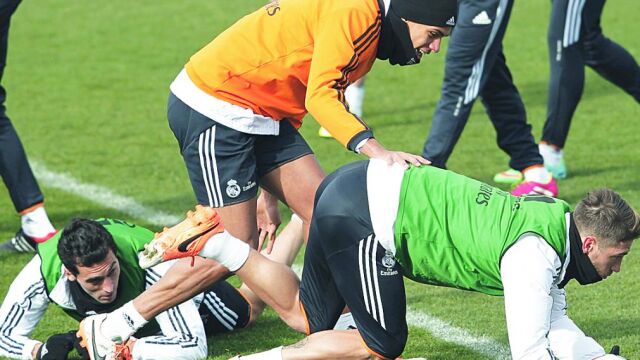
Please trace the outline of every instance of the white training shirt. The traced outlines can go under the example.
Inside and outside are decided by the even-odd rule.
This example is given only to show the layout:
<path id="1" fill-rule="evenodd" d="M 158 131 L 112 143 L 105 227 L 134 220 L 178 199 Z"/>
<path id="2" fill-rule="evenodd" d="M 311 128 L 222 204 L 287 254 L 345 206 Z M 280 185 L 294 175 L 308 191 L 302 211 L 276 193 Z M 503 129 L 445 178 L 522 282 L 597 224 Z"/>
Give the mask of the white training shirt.
<path id="1" fill-rule="evenodd" d="M 44 281 L 40 271 L 40 258 L 36 255 L 21 271 L 12 283 L 0 309 L 0 356 L 16 359 L 32 359 L 31 353 L 34 347 L 40 342 L 29 337 L 43 316 L 51 300 L 46 294 Z M 196 297 L 166 311 L 160 314 L 155 318 L 161 329 L 161 335 L 140 338 L 135 343 L 132 354 L 133 359 L 168 359 L 190 360 L 206 358 L 208 352 L 205 331 L 198 309 L 202 301 L 202 293 Z M 153 285 L 171 266 L 174 262 L 165 262 L 146 270 L 146 287 Z M 54 298 L 56 303 L 67 308 L 75 308 L 68 293 L 58 292 Z M 67 288 L 60 281 L 55 288 Z M 62 333 L 73 329 L 57 329 Z M 62 282 L 68 281 L 63 274 Z"/>

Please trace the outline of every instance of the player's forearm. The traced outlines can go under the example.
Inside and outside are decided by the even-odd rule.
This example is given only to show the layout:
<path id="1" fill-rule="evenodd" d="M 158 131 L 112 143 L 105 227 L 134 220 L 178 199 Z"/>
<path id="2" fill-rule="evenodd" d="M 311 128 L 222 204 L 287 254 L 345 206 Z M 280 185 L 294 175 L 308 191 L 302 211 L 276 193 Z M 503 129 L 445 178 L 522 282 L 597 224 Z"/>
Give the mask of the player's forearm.
<path id="1" fill-rule="evenodd" d="M 227 270 L 216 262 L 212 260 L 196 257 L 192 268 L 190 258 L 177 261 L 163 277 L 155 284 L 133 300 L 133 304 L 136 309 L 144 319 L 149 320 L 169 308 L 185 301 L 191 298 L 204 290 L 227 274 Z"/>
<path id="2" fill-rule="evenodd" d="M 39 349 L 42 344 L 40 342 L 21 336 L 10 336 L 0 335 L 0 357 L 14 359 L 35 359 Z"/>
<path id="3" fill-rule="evenodd" d="M 376 158 L 386 151 L 386 149 L 374 138 L 369 138 L 362 146 L 359 150 L 360 153 L 370 158 Z"/>

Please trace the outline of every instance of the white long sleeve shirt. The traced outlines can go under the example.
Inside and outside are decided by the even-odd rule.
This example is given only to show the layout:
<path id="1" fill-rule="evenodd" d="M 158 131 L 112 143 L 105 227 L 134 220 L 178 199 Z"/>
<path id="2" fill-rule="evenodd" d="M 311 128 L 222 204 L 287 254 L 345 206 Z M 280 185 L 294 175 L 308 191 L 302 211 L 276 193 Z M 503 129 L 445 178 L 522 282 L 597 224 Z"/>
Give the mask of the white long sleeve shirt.
<path id="1" fill-rule="evenodd" d="M 564 289 L 559 289 L 558 285 L 564 277 L 568 260 L 563 268 L 560 258 L 551 246 L 542 238 L 534 234 L 525 234 L 503 255 L 500 269 L 504 288 L 505 308 L 511 353 L 515 360 L 554 359 L 589 360 L 605 355 L 604 349 L 593 339 L 582 332 L 567 315 L 567 303 Z"/>
<path id="2" fill-rule="evenodd" d="M 49 304 L 53 302 L 64 308 L 75 309 L 71 296 L 63 291 L 47 296 L 44 281 L 40 272 L 40 258 L 36 255 L 21 271 L 12 283 L 0 309 L 0 356 L 16 359 L 32 359 L 32 350 L 40 342 L 29 337 L 43 316 Z M 155 336 L 144 337 L 137 340 L 132 351 L 133 359 L 180 359 L 189 360 L 206 358 L 208 350 L 205 330 L 198 311 L 203 296 L 199 295 L 194 298 L 168 310 L 158 315 L 155 319 L 161 329 L 161 333 Z M 146 287 L 153 285 L 174 263 L 166 261 L 146 271 Z M 63 274 L 62 282 L 68 281 Z M 65 285 L 55 288 L 66 289 Z"/>

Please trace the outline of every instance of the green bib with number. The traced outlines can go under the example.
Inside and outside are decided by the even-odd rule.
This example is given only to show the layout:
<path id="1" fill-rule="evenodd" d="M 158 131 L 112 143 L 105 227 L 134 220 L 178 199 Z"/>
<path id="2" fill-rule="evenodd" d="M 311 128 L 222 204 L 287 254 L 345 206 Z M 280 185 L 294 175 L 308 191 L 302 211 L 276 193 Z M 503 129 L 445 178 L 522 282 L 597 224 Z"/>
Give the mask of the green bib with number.
<path id="1" fill-rule="evenodd" d="M 404 275 L 418 282 L 476 291 L 492 295 L 503 295 L 500 271 L 500 262 L 505 251 L 525 233 L 534 233 L 545 239 L 563 261 L 566 257 L 567 227 L 565 214 L 572 210 L 565 201 L 543 196 L 529 196 L 515 197 L 506 192 L 483 183 L 452 172 L 428 166 L 410 168 L 405 172 L 401 186 L 400 201 L 394 228 L 397 261 L 403 266 Z"/>

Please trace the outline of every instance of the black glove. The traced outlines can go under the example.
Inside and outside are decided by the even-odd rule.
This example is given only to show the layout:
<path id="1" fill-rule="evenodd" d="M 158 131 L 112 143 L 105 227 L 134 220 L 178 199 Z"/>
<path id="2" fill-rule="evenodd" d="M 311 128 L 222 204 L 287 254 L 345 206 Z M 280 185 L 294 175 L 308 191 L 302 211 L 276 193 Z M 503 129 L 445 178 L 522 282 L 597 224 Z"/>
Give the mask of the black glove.
<path id="1" fill-rule="evenodd" d="M 74 343 L 74 347 L 78 354 L 81 360 L 90 360 L 90 357 L 87 349 L 80 344 L 81 339 L 76 337 L 76 341 Z"/>
<path id="2" fill-rule="evenodd" d="M 72 350 L 77 339 L 74 331 L 69 331 L 71 332 L 53 335 L 47 339 L 46 343 L 42 345 L 37 353 L 36 358 L 38 360 L 66 360 L 70 351 Z"/>
<path id="3" fill-rule="evenodd" d="M 618 345 L 614 345 L 611 350 L 610 353 L 611 354 L 616 355 L 620 355 L 620 347 Z"/>

